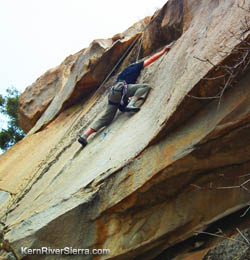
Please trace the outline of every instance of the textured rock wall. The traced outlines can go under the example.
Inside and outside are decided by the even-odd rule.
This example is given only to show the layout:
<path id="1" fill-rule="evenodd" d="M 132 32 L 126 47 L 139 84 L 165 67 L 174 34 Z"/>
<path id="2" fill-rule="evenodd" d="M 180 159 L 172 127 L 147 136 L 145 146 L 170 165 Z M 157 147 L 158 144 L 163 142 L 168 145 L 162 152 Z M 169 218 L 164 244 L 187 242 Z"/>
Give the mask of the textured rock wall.
<path id="1" fill-rule="evenodd" d="M 108 89 L 115 79 L 111 77 L 102 90 L 95 93 L 85 100 L 67 109 L 46 121 L 49 112 L 45 112 L 29 135 L 0 157 L 1 220 L 3 224 L 3 246 L 2 257 L 8 250 L 18 259 L 63 259 L 67 256 L 25 256 L 20 253 L 20 246 L 37 248 L 48 246 L 55 248 L 62 248 L 66 246 L 77 248 L 110 248 L 110 254 L 98 256 L 74 256 L 74 259 L 156 259 L 164 252 L 193 237 L 195 231 L 205 230 L 216 221 L 247 207 L 249 203 L 249 181 L 245 188 L 221 189 L 215 188 L 238 186 L 247 181 L 250 167 L 250 91 L 249 84 L 250 76 L 248 64 L 249 54 L 245 44 L 249 44 L 249 30 L 242 34 L 240 39 L 236 36 L 242 32 L 242 21 L 249 18 L 249 13 L 237 6 L 243 1 L 213 1 L 171 0 L 155 16 L 142 37 L 142 49 L 138 42 L 119 69 L 129 63 L 140 49 L 141 57 L 168 43 L 167 32 L 177 31 L 169 38 L 178 39 L 171 51 L 153 64 L 143 70 L 139 82 L 148 82 L 152 89 L 140 112 L 134 115 L 119 113 L 113 123 L 90 138 L 88 146 L 83 150 L 76 141 L 77 134 L 82 133 L 94 119 L 98 117 L 106 106 Z M 225 68 L 233 67 L 234 81 L 226 88 L 224 87 L 230 76 Z M 167 18 L 174 9 L 178 11 L 172 19 Z M 223 96 L 219 98 L 209 98 L 223 92 Z M 245 57 L 245 63 L 238 65 L 241 57 Z M 195 257 L 199 259 L 202 255 L 199 251 Z M 83 79 L 76 73 L 75 78 Z M 250 3 L 245 1 L 245 8 Z"/>

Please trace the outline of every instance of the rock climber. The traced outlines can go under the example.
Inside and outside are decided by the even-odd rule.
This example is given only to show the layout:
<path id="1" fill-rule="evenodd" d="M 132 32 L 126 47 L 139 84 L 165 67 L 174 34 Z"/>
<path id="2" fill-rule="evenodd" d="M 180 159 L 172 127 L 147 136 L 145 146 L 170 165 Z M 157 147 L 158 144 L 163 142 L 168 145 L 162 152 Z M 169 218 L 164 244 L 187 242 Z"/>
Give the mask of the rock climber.
<path id="1" fill-rule="evenodd" d="M 87 139 L 92 133 L 96 132 L 101 128 L 110 124 L 114 118 L 116 113 L 118 109 L 123 112 L 137 112 L 141 109 L 135 106 L 136 102 L 140 99 L 146 100 L 145 99 L 150 88 L 148 84 L 135 84 L 138 77 L 139 77 L 141 70 L 149 65 L 155 61 L 170 49 L 172 45 L 172 43 L 163 48 L 163 49 L 145 60 L 140 62 L 134 63 L 125 68 L 118 76 L 115 84 L 111 87 L 108 98 L 108 102 L 106 110 L 102 116 L 91 125 L 89 129 L 86 130 L 82 137 L 79 137 L 78 142 L 82 144 L 83 147 L 87 145 Z M 128 103 L 129 97 L 130 99 Z"/>

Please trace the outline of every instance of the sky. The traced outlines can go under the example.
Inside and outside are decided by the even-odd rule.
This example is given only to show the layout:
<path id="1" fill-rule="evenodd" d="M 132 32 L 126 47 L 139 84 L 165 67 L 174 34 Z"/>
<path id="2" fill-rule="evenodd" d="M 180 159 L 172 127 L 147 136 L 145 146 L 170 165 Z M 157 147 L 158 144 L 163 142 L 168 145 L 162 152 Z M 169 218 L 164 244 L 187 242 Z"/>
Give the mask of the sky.
<path id="1" fill-rule="evenodd" d="M 5 94 L 6 89 L 13 86 L 22 92 L 40 76 L 50 69 L 58 65 L 68 56 L 77 52 L 86 47 L 95 39 L 112 37 L 114 34 L 122 32 L 139 20 L 149 15 L 151 15 L 165 4 L 167 0 L 140 1 L 130 0 L 121 1 L 109 0 L 104 1 L 98 0 L 9 0 L 1 0 L 0 17 L 0 31 L 1 35 L 0 48 L 0 94 Z"/>

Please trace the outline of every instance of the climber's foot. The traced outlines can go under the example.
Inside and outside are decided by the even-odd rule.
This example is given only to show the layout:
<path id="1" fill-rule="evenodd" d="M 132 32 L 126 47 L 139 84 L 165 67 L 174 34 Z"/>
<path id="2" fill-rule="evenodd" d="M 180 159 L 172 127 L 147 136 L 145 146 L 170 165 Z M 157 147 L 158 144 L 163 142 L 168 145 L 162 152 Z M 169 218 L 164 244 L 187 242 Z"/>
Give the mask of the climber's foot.
<path id="1" fill-rule="evenodd" d="M 133 105 L 128 106 L 130 105 L 128 105 L 125 109 L 126 112 L 136 112 L 140 111 L 140 108 Z"/>
<path id="2" fill-rule="evenodd" d="M 85 147 L 88 143 L 87 140 L 80 136 L 79 135 L 78 142 L 83 146 L 81 147 Z"/>

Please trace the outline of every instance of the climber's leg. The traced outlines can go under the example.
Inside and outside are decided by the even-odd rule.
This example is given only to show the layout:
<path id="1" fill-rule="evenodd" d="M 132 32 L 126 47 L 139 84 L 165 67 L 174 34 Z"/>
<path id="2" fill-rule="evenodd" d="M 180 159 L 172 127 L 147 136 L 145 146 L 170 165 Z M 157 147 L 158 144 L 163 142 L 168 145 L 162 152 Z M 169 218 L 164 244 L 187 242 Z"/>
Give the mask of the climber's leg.
<path id="1" fill-rule="evenodd" d="M 93 123 L 87 131 L 86 130 L 82 137 L 79 137 L 78 142 L 82 144 L 83 146 L 83 147 L 87 145 L 87 138 L 93 133 L 98 131 L 98 130 L 104 126 L 106 126 L 111 123 L 116 114 L 117 108 L 116 106 L 108 104 L 104 113 L 98 120 Z"/>
<path id="2" fill-rule="evenodd" d="M 116 114 L 118 108 L 116 107 L 118 106 L 108 104 L 105 111 L 101 117 L 96 121 L 95 121 L 91 127 L 93 129 L 96 131 L 97 131 L 101 128 L 110 124 L 114 118 Z"/>
<path id="3" fill-rule="evenodd" d="M 130 101 L 125 111 L 130 112 L 137 112 L 141 109 L 140 108 L 135 106 L 135 103 L 140 99 L 145 99 L 148 93 L 150 88 L 148 84 L 129 84 L 128 87 L 127 97 L 131 97 Z"/>

